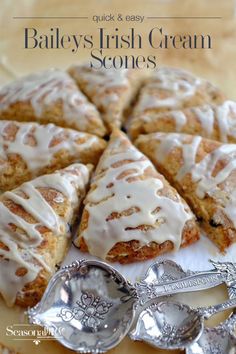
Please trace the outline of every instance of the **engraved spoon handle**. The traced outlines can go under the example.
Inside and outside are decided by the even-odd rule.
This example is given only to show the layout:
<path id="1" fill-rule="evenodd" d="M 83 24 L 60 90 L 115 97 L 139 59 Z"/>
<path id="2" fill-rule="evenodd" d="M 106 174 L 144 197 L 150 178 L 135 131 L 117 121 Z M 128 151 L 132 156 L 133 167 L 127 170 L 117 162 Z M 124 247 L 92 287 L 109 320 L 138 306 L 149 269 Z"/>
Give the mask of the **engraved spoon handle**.
<path id="1" fill-rule="evenodd" d="M 225 279 L 223 274 L 216 270 L 211 270 L 209 271 L 196 273 L 182 278 L 177 280 L 169 281 L 161 284 L 140 282 L 135 285 L 138 292 L 141 297 L 143 296 L 150 299 L 153 298 L 173 294 L 178 293 L 198 291 L 211 288 L 219 285 L 223 283 Z"/>
<path id="2" fill-rule="evenodd" d="M 232 308 L 236 307 L 236 298 L 232 299 L 231 299 L 223 303 L 207 307 L 202 307 L 198 308 L 199 313 L 206 319 L 208 319 L 212 316 L 220 312 L 222 312 L 228 309 L 234 309 Z"/>

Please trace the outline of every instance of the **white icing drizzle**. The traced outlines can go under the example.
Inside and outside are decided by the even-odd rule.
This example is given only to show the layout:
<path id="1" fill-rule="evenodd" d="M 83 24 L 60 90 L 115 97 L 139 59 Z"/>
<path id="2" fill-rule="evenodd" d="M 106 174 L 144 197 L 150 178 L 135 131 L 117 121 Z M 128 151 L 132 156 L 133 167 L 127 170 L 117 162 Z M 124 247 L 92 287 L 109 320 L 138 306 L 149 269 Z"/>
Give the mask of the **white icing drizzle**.
<path id="1" fill-rule="evenodd" d="M 169 114 L 174 118 L 175 122 L 176 130 L 177 132 L 181 131 L 182 127 L 186 124 L 187 120 L 186 115 L 181 111 L 174 111 Z"/>
<path id="2" fill-rule="evenodd" d="M 172 109 L 181 107 L 182 102 L 188 99 L 194 95 L 196 91 L 200 84 L 204 81 L 195 77 L 188 72 L 180 69 L 170 68 L 162 68 L 157 70 L 151 78 L 143 88 L 141 92 L 140 99 L 135 109 L 135 113 L 140 113 L 148 109 L 163 108 L 163 107 Z M 168 94 L 164 98 L 160 96 L 160 90 L 164 90 Z"/>
<path id="3" fill-rule="evenodd" d="M 232 136 L 232 137 L 236 138 L 236 102 L 231 101 L 227 101 L 217 107 L 216 108 L 216 118 L 219 128 L 220 134 L 220 138 L 222 142 L 227 142 L 228 140 L 228 136 Z"/>
<path id="4" fill-rule="evenodd" d="M 5 121 L 0 121 L 0 157 L 6 160 L 8 154 L 16 154 L 20 155 L 27 165 L 27 167 L 34 175 L 41 169 L 49 165 L 55 154 L 61 150 L 67 150 L 72 155 L 78 156 L 84 149 L 88 149 L 98 142 L 98 137 L 84 133 L 58 127 L 53 124 L 44 125 L 40 125 L 36 123 L 22 123 L 14 122 L 14 124 L 18 129 L 14 141 L 10 140 L 6 140 L 5 136 L 6 134 L 5 129 L 13 122 Z M 37 144 L 32 146 L 27 144 L 26 137 L 32 134 Z M 58 136 L 61 141 L 57 144 L 50 146 L 51 141 Z M 75 141 L 79 139 L 84 139 L 84 142 L 79 144 Z M 62 134 L 65 133 L 65 138 L 63 135 L 63 139 L 60 139 L 60 134 Z M 3 163 L 1 167 L 5 167 Z"/>
<path id="5" fill-rule="evenodd" d="M 18 188 L 10 192 L 5 192 L 0 203 L 0 213 L 1 217 L 0 228 L 0 241 L 4 243 L 8 248 L 8 250 L 0 249 L 0 256 L 2 257 L 0 261 L 0 291 L 8 305 L 12 305 L 15 301 L 18 292 L 22 290 L 25 284 L 34 280 L 43 267 L 48 271 L 52 271 L 48 263 L 47 252 L 41 254 L 37 249 L 43 239 L 38 226 L 44 226 L 51 230 L 55 236 L 68 235 L 68 228 L 67 223 L 71 221 L 72 217 L 73 211 L 79 204 L 85 193 L 85 189 L 89 178 L 89 172 L 87 166 L 80 164 L 74 164 L 63 170 L 58 171 L 50 175 L 45 175 L 23 184 Z M 50 188 L 59 192 L 65 197 L 68 198 L 69 206 L 68 212 L 64 217 L 60 217 L 39 192 L 38 188 L 46 188 Z M 20 206 L 34 218 L 36 222 L 28 222 L 16 214 L 3 204 L 2 200 L 10 200 Z M 15 274 L 19 267 L 23 267 L 28 271 L 25 275 L 20 277 Z M 15 225 L 19 230 L 14 231 L 10 228 L 10 224 Z M 26 200 L 20 193 L 27 196 Z M 54 202 L 57 202 L 55 197 Z"/>
<path id="6" fill-rule="evenodd" d="M 122 148 L 123 138 L 118 138 L 110 144 L 107 151 L 111 152 L 100 164 L 93 183 L 97 187 L 87 195 L 85 208 L 89 214 L 88 227 L 80 234 L 84 237 L 90 253 L 99 257 L 105 259 L 108 253 L 115 244 L 119 242 L 127 242 L 133 240 L 138 240 L 141 246 L 146 245 L 153 241 L 161 244 L 168 240 L 172 241 L 176 250 L 180 247 L 183 229 L 187 220 L 193 217 L 191 213 L 181 201 L 179 197 L 175 201 L 167 197 L 158 195 L 157 192 L 163 188 L 163 182 L 157 178 L 151 177 L 146 179 L 129 181 L 130 178 L 142 176 L 146 168 L 154 168 L 150 161 L 133 146 Z M 127 216 L 123 215 L 112 220 L 110 216 L 113 213 L 120 213 L 130 209 L 138 211 Z M 138 229 L 134 229 L 140 225 L 147 225 L 151 228 L 145 231 Z M 118 166 L 113 164 L 125 160 L 130 160 L 130 162 Z M 127 177 L 121 177 L 124 172 L 128 172 Z"/>
<path id="7" fill-rule="evenodd" d="M 81 66 L 74 66 L 72 69 L 72 75 L 74 74 L 76 79 L 80 82 L 86 83 L 86 90 L 88 94 L 93 93 L 92 100 L 99 106 L 104 105 L 104 108 L 111 103 L 117 103 L 120 99 L 120 94 L 111 89 L 119 87 L 127 88 L 131 86 L 128 77 L 129 69 L 109 69 L 109 70 L 102 68 L 98 70 L 89 68 L 83 65 Z"/>
<path id="8" fill-rule="evenodd" d="M 210 137 L 213 131 L 214 125 L 214 112 L 211 106 L 205 105 L 203 105 L 205 106 L 192 108 L 193 111 L 199 120 L 203 129 L 206 134 L 207 137 Z"/>
<path id="9" fill-rule="evenodd" d="M 227 199 L 223 201 L 224 211 L 236 228 L 236 189 L 230 190 L 227 193 L 227 185 L 223 187 L 219 187 L 220 183 L 225 183 L 227 179 L 236 168 L 236 144 L 223 144 L 213 151 L 209 153 L 200 161 L 196 164 L 196 156 L 202 137 L 193 137 L 191 143 L 185 143 L 186 135 L 182 134 L 167 134 L 157 133 L 153 138 L 161 141 L 160 146 L 157 147 L 156 154 L 157 158 L 163 163 L 167 155 L 169 154 L 173 147 L 181 147 L 183 152 L 183 164 L 175 178 L 179 181 L 188 173 L 190 173 L 194 182 L 197 183 L 196 194 L 199 198 L 203 198 L 207 195 L 209 195 L 217 200 L 219 199 L 219 191 L 223 188 L 227 195 Z M 223 160 L 228 162 L 226 164 L 214 177 L 212 174 L 218 162 Z M 172 141 L 171 147 L 169 146 L 170 141 Z"/>
<path id="10" fill-rule="evenodd" d="M 30 101 L 35 113 L 36 117 L 43 118 L 43 114 L 45 109 L 58 101 L 61 101 L 63 105 L 64 117 L 67 120 L 68 124 L 76 124 L 79 129 L 86 129 L 89 123 L 88 117 L 91 115 L 100 119 L 96 109 L 77 88 L 75 83 L 67 73 L 60 70 L 52 69 L 27 76 L 10 83 L 0 89 L 0 110 L 5 111 L 12 103 Z"/>

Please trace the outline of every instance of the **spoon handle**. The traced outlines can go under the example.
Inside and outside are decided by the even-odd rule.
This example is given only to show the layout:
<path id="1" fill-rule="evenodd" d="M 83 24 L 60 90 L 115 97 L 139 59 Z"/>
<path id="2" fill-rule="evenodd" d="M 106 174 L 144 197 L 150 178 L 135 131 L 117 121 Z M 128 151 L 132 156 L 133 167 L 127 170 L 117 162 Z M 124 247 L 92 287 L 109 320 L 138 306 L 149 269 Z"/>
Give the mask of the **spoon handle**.
<path id="1" fill-rule="evenodd" d="M 236 298 L 232 299 L 231 299 L 223 303 L 207 307 L 202 307 L 198 308 L 199 313 L 206 319 L 208 319 L 214 315 L 220 312 L 224 311 L 228 309 L 234 309 L 232 308 L 236 307 Z"/>
<path id="2" fill-rule="evenodd" d="M 141 304 L 143 304 L 150 299 L 162 296 L 174 294 L 178 293 L 198 291 L 207 289 L 218 286 L 223 283 L 225 279 L 224 275 L 220 272 L 216 270 L 211 270 L 209 271 L 201 272 L 190 275 L 176 280 L 164 282 L 159 284 L 154 282 L 152 283 L 143 282 L 137 283 L 135 285 L 141 300 Z"/>

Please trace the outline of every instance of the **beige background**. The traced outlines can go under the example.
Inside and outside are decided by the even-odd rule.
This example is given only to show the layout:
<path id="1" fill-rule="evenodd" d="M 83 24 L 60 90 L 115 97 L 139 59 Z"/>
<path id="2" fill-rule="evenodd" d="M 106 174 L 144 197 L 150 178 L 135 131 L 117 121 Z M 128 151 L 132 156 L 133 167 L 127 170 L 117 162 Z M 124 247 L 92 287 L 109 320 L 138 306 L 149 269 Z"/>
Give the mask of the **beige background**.
<path id="1" fill-rule="evenodd" d="M 158 65 L 172 65 L 187 68 L 199 75 L 207 78 L 217 85 L 232 99 L 236 99 L 236 22 L 234 16 L 236 5 L 230 0 L 210 0 L 206 1 L 186 0 L 121 0 L 117 1 L 99 0 L 0 0 L 0 84 L 5 83 L 21 75 L 52 66 L 66 68 L 73 63 L 88 58 L 89 51 L 83 50 L 74 54 L 67 50 L 23 50 L 24 43 L 23 32 L 24 27 L 35 27 L 44 33 L 51 27 L 59 27 L 64 33 L 90 33 L 95 35 L 98 27 L 105 27 L 111 30 L 116 26 L 124 31 L 132 26 L 145 35 L 154 26 L 163 27 L 168 34 L 200 33 L 211 34 L 213 42 L 213 50 L 156 50 L 146 47 L 131 54 L 156 55 L 158 58 Z M 22 322 L 22 312 L 15 308 L 8 310 L 0 300 L 1 325 L 0 332 L 0 341 L 24 354 L 43 353 L 54 354 L 52 353 L 65 354 L 70 352 L 53 341 L 45 341 L 36 346 L 30 341 L 16 341 L 5 335 L 7 325 Z M 146 15 L 144 16 L 223 16 L 220 20 L 207 19 L 195 20 L 191 19 L 165 20 L 145 20 L 143 24 L 131 24 L 123 22 L 122 25 L 115 23 L 103 23 L 97 24 L 91 21 L 92 15 L 101 15 L 105 13 Z M 197 296 L 188 295 L 185 300 L 196 305 L 215 303 L 226 298 L 226 290 L 222 287 Z M 158 351 L 142 343 L 134 343 L 126 339 L 111 353 L 129 353 L 141 354 L 146 352 L 151 353 L 168 353 L 162 351 Z M 89 20 L 58 20 L 54 19 L 48 20 L 15 20 L 12 16 L 88 16 Z M 114 52 L 110 54 L 128 54 L 123 51 Z M 216 322 L 223 318 L 218 316 Z"/>

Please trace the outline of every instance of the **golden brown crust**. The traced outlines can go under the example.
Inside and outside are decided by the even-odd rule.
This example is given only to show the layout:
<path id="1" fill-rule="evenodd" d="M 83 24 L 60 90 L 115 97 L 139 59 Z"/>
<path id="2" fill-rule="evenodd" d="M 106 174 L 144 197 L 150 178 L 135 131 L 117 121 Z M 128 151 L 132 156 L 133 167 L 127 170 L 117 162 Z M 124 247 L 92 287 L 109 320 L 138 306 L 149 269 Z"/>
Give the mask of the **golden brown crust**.
<path id="1" fill-rule="evenodd" d="M 44 153 L 50 154 L 50 161 L 46 166 L 41 163 L 42 166 L 35 171 L 30 170 L 27 165 L 27 162 L 20 153 L 13 153 L 6 150 L 7 158 L 0 158 L 0 167 L 1 171 L 0 178 L 0 190 L 3 191 L 10 190 L 31 179 L 37 176 L 51 173 L 57 170 L 76 162 L 80 162 L 86 164 L 90 163 L 96 165 L 106 145 L 105 141 L 97 136 L 86 133 L 82 133 L 68 129 L 60 129 L 59 134 L 56 129 L 54 133 L 51 124 L 51 130 L 52 134 L 50 143 L 46 152 L 46 146 Z M 6 142 L 10 147 L 15 141 L 17 132 L 19 131 L 19 128 L 30 127 L 29 134 L 24 134 L 24 143 L 26 148 L 30 146 L 35 149 L 34 154 L 30 156 L 30 162 L 40 157 L 41 152 L 39 147 L 37 151 L 37 141 L 35 137 L 35 133 L 39 128 L 47 130 L 47 126 L 42 126 L 35 123 L 23 123 L 7 121 L 2 121 L 0 124 L 1 127 L 5 125 L 0 134 L 1 139 L 0 148 L 6 149 Z M 54 148 L 55 153 L 49 152 L 49 148 Z M 61 148 L 57 149 L 56 148 L 61 145 Z M 86 141 L 88 142 L 86 146 Z"/>
<path id="2" fill-rule="evenodd" d="M 222 134 L 218 118 L 224 121 L 224 127 L 227 127 L 229 123 L 227 120 L 228 116 L 227 108 L 223 109 L 224 104 L 219 105 L 209 105 L 187 108 L 180 111 L 171 111 L 153 114 L 152 113 L 137 117 L 131 120 L 128 126 L 128 132 L 131 139 L 135 139 L 142 134 L 147 134 L 155 132 L 163 132 L 167 133 L 172 132 L 184 133 L 194 135 L 199 135 L 206 138 L 219 141 L 223 141 L 227 139 L 227 142 L 232 143 L 236 143 L 236 136 L 232 135 L 233 131 L 229 127 L 225 136 L 225 132 Z M 231 127 L 234 128 L 233 124 L 236 125 L 236 111 L 232 111 L 230 115 Z M 185 118 L 185 122 L 178 127 L 176 121 L 177 116 Z M 201 115 L 204 122 L 202 123 L 199 117 Z M 226 101 L 225 104 L 230 103 L 230 101 Z M 213 118 L 213 125 L 211 119 Z M 233 101 L 231 104 L 234 105 Z"/>
<path id="3" fill-rule="evenodd" d="M 69 128 L 94 134 L 102 137 L 107 133 L 106 129 L 98 112 L 95 106 L 91 104 L 78 88 L 72 78 L 64 71 L 50 69 L 52 70 L 44 71 L 34 74 L 28 75 L 5 86 L 0 89 L 0 119 L 9 120 L 14 120 L 26 122 L 36 121 L 43 124 L 54 123 L 60 126 Z"/>
<path id="4" fill-rule="evenodd" d="M 95 70 L 84 65 L 75 65 L 68 69 L 69 74 L 73 77 L 84 94 L 88 96 L 91 101 L 95 104 L 101 113 L 105 123 L 107 126 L 110 132 L 115 128 L 120 128 L 125 118 L 127 108 L 129 108 L 137 93 L 143 80 L 146 76 L 145 72 L 138 70 L 132 70 L 122 71 L 126 73 L 117 80 L 115 76 L 119 76 L 119 70 L 114 70 L 114 77 L 107 76 L 106 68 L 104 71 L 100 70 Z M 98 81 L 95 81 L 97 77 Z"/>
<path id="5" fill-rule="evenodd" d="M 137 147 L 147 155 L 158 169 L 178 191 L 191 207 L 198 219 L 205 232 L 221 251 L 225 251 L 230 245 L 236 242 L 236 230 L 232 222 L 225 213 L 224 198 L 227 202 L 230 194 L 236 187 L 236 173 L 235 169 L 225 181 L 218 185 L 219 189 L 219 199 L 208 194 L 201 198 L 197 195 L 196 191 L 198 183 L 193 181 L 191 174 L 187 173 L 181 180 L 177 180 L 176 176 L 183 165 L 183 161 L 182 148 L 177 146 L 172 149 L 162 161 L 158 160 L 157 154 L 160 143 L 160 139 L 158 139 L 158 134 L 153 133 L 138 138 L 135 143 Z M 195 163 L 202 161 L 209 153 L 213 152 L 222 145 L 221 143 L 203 138 L 198 146 Z M 213 171 L 212 176 L 214 176 L 228 164 L 228 159 L 220 159 L 217 163 Z M 185 136 L 183 144 L 190 144 L 193 140 L 193 136 L 189 135 L 182 135 Z"/>
<path id="6" fill-rule="evenodd" d="M 0 111 L 0 120 L 10 120 L 22 122 L 31 122 L 35 121 L 44 124 L 53 123 L 59 126 L 87 132 L 102 137 L 106 134 L 106 130 L 101 121 L 100 120 L 99 116 L 95 117 L 92 113 L 88 111 L 87 118 L 89 125 L 84 130 L 81 125 L 79 130 L 77 121 L 72 122 L 68 121 L 64 116 L 63 109 L 63 105 L 61 101 L 57 102 L 53 105 L 43 110 L 42 116 L 39 118 L 36 116 L 33 108 L 29 100 L 25 102 L 17 102 L 10 105 L 7 110 Z"/>
<path id="7" fill-rule="evenodd" d="M 140 134 L 157 131 L 170 131 L 174 131 L 170 120 L 166 120 L 164 125 L 161 121 L 156 122 L 159 114 L 166 112 L 167 117 L 169 112 L 175 110 L 181 110 L 192 107 L 201 106 L 205 104 L 211 104 L 215 105 L 223 103 L 226 99 L 224 94 L 217 88 L 205 80 L 195 77 L 190 73 L 181 69 L 171 68 L 161 68 L 154 72 L 144 83 L 139 93 L 134 109 L 125 125 L 131 138 L 134 139 Z M 161 125 L 156 128 L 155 124 L 159 124 Z"/>
<path id="8" fill-rule="evenodd" d="M 140 246 L 140 242 L 134 240 L 127 242 L 121 242 L 116 244 L 110 251 L 107 256 L 107 261 L 114 262 L 118 262 L 122 264 L 127 264 L 133 262 L 139 261 L 143 261 L 154 258 L 165 253 L 172 251 L 174 247 L 173 243 L 170 241 L 166 241 L 161 244 L 155 243 L 157 242 L 152 242 L 148 245 L 144 246 Z M 183 232 L 183 238 L 182 242 L 181 247 L 186 247 L 198 241 L 200 236 L 199 231 L 196 225 L 195 221 L 191 220 L 186 223 L 185 228 Z M 89 252 L 85 241 L 82 236 L 79 245 L 81 252 Z M 87 222 L 84 220 L 85 224 Z"/>

